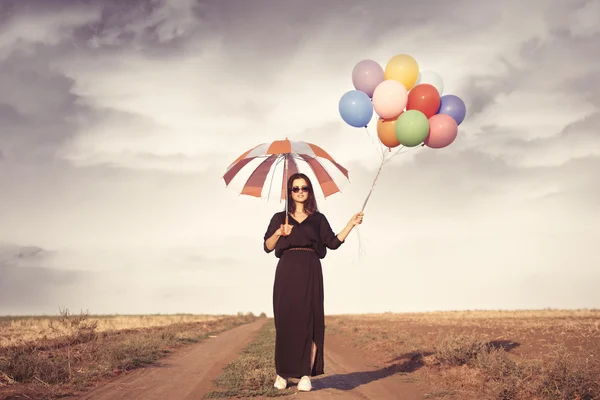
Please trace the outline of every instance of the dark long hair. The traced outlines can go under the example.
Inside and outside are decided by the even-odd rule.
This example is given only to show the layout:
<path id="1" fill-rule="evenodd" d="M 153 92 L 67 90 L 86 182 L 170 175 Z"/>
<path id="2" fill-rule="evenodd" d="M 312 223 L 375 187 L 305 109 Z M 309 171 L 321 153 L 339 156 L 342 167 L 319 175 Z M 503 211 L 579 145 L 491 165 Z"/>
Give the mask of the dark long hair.
<path id="1" fill-rule="evenodd" d="M 291 196 L 292 192 L 292 185 L 295 179 L 304 179 L 310 189 L 308 193 L 308 197 L 304 203 L 304 209 L 307 214 L 312 214 L 318 211 L 318 209 L 313 187 L 310 179 L 305 174 L 301 173 L 293 173 L 289 178 L 287 184 L 288 208 L 288 212 L 294 214 L 296 207 L 296 205 Z"/>

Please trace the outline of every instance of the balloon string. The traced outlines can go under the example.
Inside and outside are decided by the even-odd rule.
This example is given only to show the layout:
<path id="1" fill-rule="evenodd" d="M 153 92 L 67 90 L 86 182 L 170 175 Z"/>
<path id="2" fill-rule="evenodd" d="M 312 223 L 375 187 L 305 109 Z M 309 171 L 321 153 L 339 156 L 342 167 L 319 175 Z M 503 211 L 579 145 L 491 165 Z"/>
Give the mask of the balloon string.
<path id="1" fill-rule="evenodd" d="M 363 256 L 365 253 L 364 246 L 363 248 L 362 241 L 362 237 L 360 233 L 359 228 L 360 227 L 356 226 L 356 232 L 358 239 L 358 265 L 360 266 L 362 258 L 362 254 Z"/>
<path id="2" fill-rule="evenodd" d="M 371 140 L 372 143 L 375 148 L 377 147 L 376 143 L 373 137 L 373 135 L 371 135 L 366 125 L 365 128 L 364 128 L 367 135 Z"/>
<path id="3" fill-rule="evenodd" d="M 362 207 L 361 212 L 364 212 L 364 210 L 369 199 L 373 191 L 378 178 L 385 163 L 383 158 L 382 160 L 374 180 L 373 181 L 371 188 L 364 202 Z"/>
<path id="4" fill-rule="evenodd" d="M 361 212 L 363 212 L 372 194 L 384 165 L 388 163 L 392 159 L 399 154 L 405 153 L 414 149 L 418 147 L 406 148 L 402 144 L 393 154 L 389 155 L 389 151 L 384 150 L 383 148 L 381 162 L 374 179 L 370 190 L 364 202 L 362 207 Z M 362 239 L 358 229 L 356 230 L 359 244 L 358 253 L 358 262 L 360 266 L 361 257 L 365 252 L 362 243 Z"/>
<path id="5" fill-rule="evenodd" d="M 405 148 L 402 144 L 393 154 L 388 157 L 387 156 L 389 153 L 384 150 L 382 154 L 382 158 L 378 169 L 370 190 L 364 202 L 362 207 L 361 212 L 364 212 L 365 207 L 368 202 L 375 187 L 377 181 L 382 170 L 384 165 L 386 164 L 397 155 L 408 152 L 413 149 L 404 150 Z"/>
<path id="6" fill-rule="evenodd" d="M 379 148 L 378 153 L 379 151 L 381 158 L 385 158 L 388 153 L 392 150 L 382 144 L 384 143 L 379 140 L 374 140 L 373 138 L 375 135 L 370 134 L 370 133 L 367 126 L 365 126 L 365 130 L 370 138 L 374 146 L 376 147 L 378 146 L 374 143 L 376 142 L 379 144 Z"/>

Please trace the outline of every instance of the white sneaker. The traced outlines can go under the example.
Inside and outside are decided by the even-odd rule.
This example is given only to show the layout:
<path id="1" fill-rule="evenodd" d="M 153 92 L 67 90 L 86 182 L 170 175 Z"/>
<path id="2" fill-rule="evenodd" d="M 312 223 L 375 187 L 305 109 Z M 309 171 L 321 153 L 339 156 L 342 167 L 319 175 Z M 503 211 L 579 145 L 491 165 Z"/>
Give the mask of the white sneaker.
<path id="1" fill-rule="evenodd" d="M 274 385 L 275 388 L 282 390 L 282 389 L 286 389 L 287 385 L 287 380 L 277 375 Z"/>
<path id="2" fill-rule="evenodd" d="M 299 391 L 310 391 L 312 388 L 311 382 L 309 377 L 307 376 L 303 376 L 299 382 L 297 386 Z"/>

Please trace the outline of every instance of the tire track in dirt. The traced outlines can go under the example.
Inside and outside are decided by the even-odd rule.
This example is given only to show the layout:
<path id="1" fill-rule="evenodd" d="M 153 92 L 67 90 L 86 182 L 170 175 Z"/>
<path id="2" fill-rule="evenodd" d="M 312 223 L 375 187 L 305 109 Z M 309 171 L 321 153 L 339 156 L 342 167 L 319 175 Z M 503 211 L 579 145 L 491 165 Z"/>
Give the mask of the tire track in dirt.
<path id="1" fill-rule="evenodd" d="M 180 400 L 193 399 L 202 399 L 205 394 L 210 391 L 214 379 L 219 376 L 224 366 L 235 359 L 241 350 L 247 346 L 254 338 L 260 329 L 269 319 L 261 318 L 254 322 L 242 325 L 221 333 L 215 338 L 208 339 L 196 345 L 191 345 L 181 349 L 175 353 L 162 359 L 157 363 L 131 372 L 101 385 L 91 391 L 79 396 L 67 397 L 72 400 L 155 400 L 176 399 Z"/>
<path id="2" fill-rule="evenodd" d="M 402 362 L 386 367 L 377 367 L 368 362 L 363 351 L 352 346 L 347 339 L 335 336 L 326 336 L 325 345 L 325 368 L 326 374 L 312 379 L 312 391 L 296 393 L 303 399 L 312 400 L 345 399 L 382 400 L 380 399 L 421 400 L 428 391 L 416 382 L 411 382 L 407 375 L 415 371 L 414 367 L 410 368 L 410 363 Z M 292 390 L 296 389 L 296 381 L 292 382 Z"/>

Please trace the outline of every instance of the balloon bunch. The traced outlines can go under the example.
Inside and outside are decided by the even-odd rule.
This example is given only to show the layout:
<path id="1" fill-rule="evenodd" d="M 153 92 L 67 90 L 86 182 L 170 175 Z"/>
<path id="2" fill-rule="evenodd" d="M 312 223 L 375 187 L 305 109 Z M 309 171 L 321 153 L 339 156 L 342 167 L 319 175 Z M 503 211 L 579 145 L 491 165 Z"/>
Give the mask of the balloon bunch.
<path id="1" fill-rule="evenodd" d="M 422 144 L 428 147 L 437 149 L 449 146 L 457 137 L 458 127 L 464 120 L 466 113 L 465 103 L 457 95 L 443 95 L 443 80 L 436 72 L 427 70 L 421 72 L 415 59 L 409 55 L 400 54 L 391 58 L 384 69 L 375 61 L 368 59 L 358 62 L 352 72 L 352 81 L 355 89 L 344 94 L 339 101 L 339 113 L 346 123 L 354 127 L 367 127 L 375 111 L 378 115 L 377 132 L 379 139 L 383 145 L 390 149 L 398 146 L 413 147 Z"/>
<path id="2" fill-rule="evenodd" d="M 382 167 L 387 161 L 385 147 L 391 152 L 391 148 L 415 147 L 420 145 L 436 149 L 447 147 L 457 138 L 458 127 L 464 120 L 466 113 L 465 103 L 457 96 L 449 94 L 443 95 L 443 80 L 436 72 L 428 70 L 420 71 L 419 66 L 414 58 L 406 54 L 397 54 L 390 59 L 384 69 L 375 61 L 368 59 L 358 62 L 352 70 L 352 81 L 355 89 L 344 93 L 339 102 L 339 113 L 343 120 L 352 127 L 366 128 L 376 111 L 378 116 L 377 123 L 377 135 L 381 144 L 385 146 L 382 152 L 382 162 L 374 182 L 373 187 Z M 370 192 L 363 209 L 370 196 Z"/>

